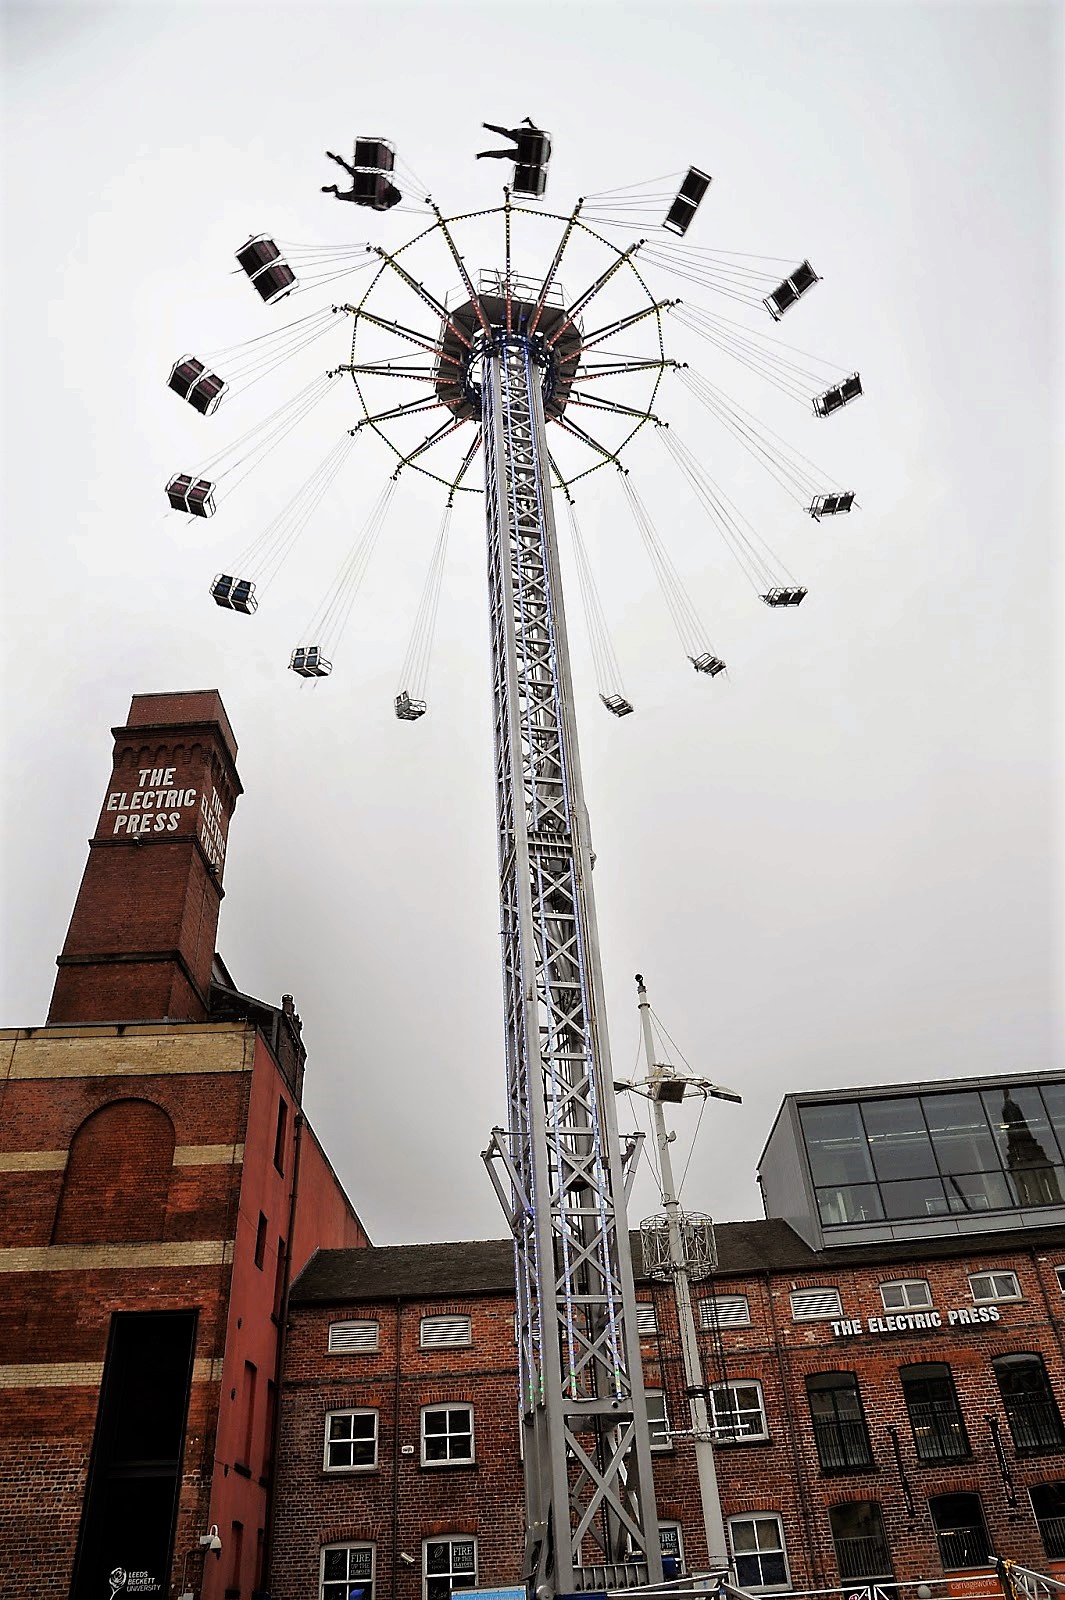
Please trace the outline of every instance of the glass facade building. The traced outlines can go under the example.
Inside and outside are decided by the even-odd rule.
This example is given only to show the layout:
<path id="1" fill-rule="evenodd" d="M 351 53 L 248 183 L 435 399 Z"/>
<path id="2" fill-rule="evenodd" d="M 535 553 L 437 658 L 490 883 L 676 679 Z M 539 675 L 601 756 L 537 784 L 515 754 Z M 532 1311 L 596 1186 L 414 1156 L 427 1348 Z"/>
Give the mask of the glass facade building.
<path id="1" fill-rule="evenodd" d="M 997 1078 L 789 1097 L 784 1101 L 760 1163 L 759 1174 L 767 1216 L 783 1217 L 816 1248 L 877 1237 L 896 1238 L 990 1230 L 1065 1220 L 1065 1076 L 1037 1073 L 1028 1077 Z"/>

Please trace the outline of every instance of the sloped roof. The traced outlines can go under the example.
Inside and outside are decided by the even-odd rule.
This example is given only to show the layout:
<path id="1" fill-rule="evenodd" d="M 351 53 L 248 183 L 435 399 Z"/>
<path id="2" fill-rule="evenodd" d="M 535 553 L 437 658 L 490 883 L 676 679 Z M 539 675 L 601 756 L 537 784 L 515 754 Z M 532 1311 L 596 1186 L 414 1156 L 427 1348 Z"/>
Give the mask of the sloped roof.
<path id="1" fill-rule="evenodd" d="M 422 1298 L 514 1293 L 513 1248 L 511 1240 L 481 1240 L 317 1251 L 290 1291 L 290 1304 L 335 1304 L 392 1298 Z M 1010 1253 L 1018 1249 L 1053 1248 L 1065 1254 L 1065 1227 L 1007 1230 L 983 1235 L 956 1235 L 899 1242 L 879 1241 L 815 1252 L 781 1218 L 717 1224 L 720 1276 L 783 1271 L 827 1276 L 856 1266 L 904 1263 Z M 631 1234 L 633 1261 L 639 1278 L 640 1249 L 638 1232 Z"/>

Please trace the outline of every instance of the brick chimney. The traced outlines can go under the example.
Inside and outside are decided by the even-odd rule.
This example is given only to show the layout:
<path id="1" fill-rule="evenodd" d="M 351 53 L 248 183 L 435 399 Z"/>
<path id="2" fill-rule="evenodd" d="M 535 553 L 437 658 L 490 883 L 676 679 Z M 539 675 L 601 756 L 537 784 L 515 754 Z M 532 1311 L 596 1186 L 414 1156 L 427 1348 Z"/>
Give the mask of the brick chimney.
<path id="1" fill-rule="evenodd" d="M 206 1019 L 229 821 L 242 788 L 235 768 L 236 743 L 218 692 L 206 691 L 134 695 L 126 726 L 114 729 L 114 765 L 62 953 L 48 1018 L 49 1024 L 159 1020 L 200 1021 Z"/>

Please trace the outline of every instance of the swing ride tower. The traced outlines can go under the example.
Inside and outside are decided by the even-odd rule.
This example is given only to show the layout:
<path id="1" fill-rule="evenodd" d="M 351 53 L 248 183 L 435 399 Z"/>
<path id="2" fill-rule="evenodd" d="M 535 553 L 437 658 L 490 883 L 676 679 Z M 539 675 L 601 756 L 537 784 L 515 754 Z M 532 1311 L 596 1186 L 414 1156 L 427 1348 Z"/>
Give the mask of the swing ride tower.
<path id="1" fill-rule="evenodd" d="M 262 359 L 268 368 L 325 333 L 336 314 L 352 317 L 351 359 L 310 383 L 266 422 L 258 444 L 243 438 L 166 486 L 171 507 L 194 517 L 214 515 L 216 486 L 254 451 L 272 450 L 342 376 L 351 379 L 361 414 L 290 503 L 210 587 L 215 604 L 232 614 L 254 615 L 256 583 L 271 580 L 360 435 L 377 435 L 395 467 L 326 600 L 288 664 L 301 679 L 325 677 L 399 476 L 410 469 L 446 490 L 446 508 L 394 710 L 401 721 L 419 720 L 451 510 L 459 495 L 479 492 L 470 467 L 483 456 L 508 1121 L 492 1131 L 483 1159 L 514 1236 L 522 1448 L 526 1491 L 525 1582 L 534 1600 L 655 1585 L 663 1580 L 626 1211 L 640 1137 L 618 1137 L 591 873 L 594 860 L 582 783 L 555 512 L 556 497 L 564 497 L 601 702 L 617 718 L 629 714 L 573 507 L 572 485 L 606 466 L 615 470 L 690 664 L 707 684 L 725 672 L 619 456 L 650 423 L 761 600 L 775 611 L 797 606 L 807 594 L 654 409 L 665 374 L 674 368 L 691 393 L 816 520 L 850 510 L 855 497 L 757 426 L 752 416 L 664 352 L 665 314 L 798 398 L 814 386 L 813 415 L 826 417 L 862 393 L 859 375 L 833 379 L 769 352 L 764 337 L 652 291 L 648 276 L 670 271 L 765 308 L 774 322 L 819 280 L 807 261 L 780 284 L 778 267 L 753 271 L 743 257 L 685 254 L 661 234 L 684 235 L 711 179 L 691 168 L 664 219 L 650 218 L 653 237 L 617 246 L 608 233 L 635 220 L 633 195 L 583 200 L 563 216 L 513 203 L 516 195 L 541 198 L 544 175 L 517 167 L 502 206 L 447 218 L 423 191 L 434 219 L 396 249 L 336 247 L 323 255 L 256 235 L 236 258 L 266 305 L 347 273 L 370 273 L 362 298 L 281 328 Z M 169 386 L 205 417 L 216 409 L 229 380 L 187 356 L 174 366 Z M 502 265 L 472 278 L 460 232 L 503 222 Z M 532 277 L 513 271 L 517 225 L 562 228 Z M 451 300 L 429 289 L 420 251 L 441 256 L 463 285 Z M 719 1509 L 707 1518 L 711 1565 L 726 1569 Z M 259 357 L 235 346 L 236 379 L 255 382 Z M 559 285 L 560 265 L 579 270 L 586 287 L 572 298 Z M 703 1407 L 695 1430 L 705 1456 L 712 1447 Z M 472 444 L 446 457 L 461 429 L 473 430 Z M 356 141 L 355 177 L 360 149 L 392 151 L 386 141 Z M 432 411 L 443 414 L 424 438 L 414 436 Z"/>
<path id="2" fill-rule="evenodd" d="M 662 1581 L 624 1199 L 624 1172 L 614 1110 L 603 988 L 591 884 L 591 853 L 578 752 L 563 598 L 547 462 L 543 382 L 548 365 L 532 334 L 488 327 L 480 343 L 509 1128 L 495 1129 L 485 1159 L 516 1239 L 517 1327 L 527 1516 L 526 1578 L 540 1594 Z M 530 326 L 535 307 L 519 307 L 518 326 Z"/>

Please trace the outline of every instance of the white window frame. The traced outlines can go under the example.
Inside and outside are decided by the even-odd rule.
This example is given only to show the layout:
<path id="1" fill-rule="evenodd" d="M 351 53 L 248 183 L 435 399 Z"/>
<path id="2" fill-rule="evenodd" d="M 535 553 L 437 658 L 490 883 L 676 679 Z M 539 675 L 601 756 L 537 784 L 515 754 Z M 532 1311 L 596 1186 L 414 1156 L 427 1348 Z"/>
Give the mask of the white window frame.
<path id="1" fill-rule="evenodd" d="M 667 1401 L 664 1389 L 648 1388 L 645 1391 L 650 1438 L 650 1447 L 653 1452 L 673 1450 L 673 1440 L 670 1426 Z M 657 1430 L 655 1424 L 662 1424 Z"/>
<path id="2" fill-rule="evenodd" d="M 930 1309 L 933 1304 L 931 1289 L 928 1280 L 916 1278 L 882 1282 L 879 1286 L 883 1308 L 888 1312 Z M 893 1290 L 900 1291 L 897 1300 L 892 1300 L 886 1292 Z"/>
<path id="3" fill-rule="evenodd" d="M 476 1460 L 475 1420 L 473 1404 L 457 1400 L 456 1402 L 439 1402 L 421 1407 L 420 1419 L 421 1451 L 421 1465 L 426 1468 L 445 1469 L 473 1465 Z M 462 1411 L 468 1415 L 469 1425 L 468 1433 L 470 1452 L 468 1456 L 460 1456 L 431 1460 L 427 1458 L 426 1448 L 427 1444 L 426 1419 L 430 1414 L 455 1412 Z M 444 1433 L 431 1435 L 435 1439 L 444 1438 L 450 1443 L 451 1438 L 467 1437 L 466 1433 L 452 1434 L 449 1427 Z"/>
<path id="4" fill-rule="evenodd" d="M 379 1423 L 377 1410 L 373 1408 L 345 1408 L 327 1412 L 325 1420 L 323 1458 L 323 1470 L 331 1474 L 340 1473 L 344 1474 L 374 1471 L 378 1465 Z M 368 1463 L 334 1464 L 330 1459 L 331 1445 L 352 1445 L 356 1442 L 353 1436 L 347 1439 L 331 1437 L 331 1424 L 335 1418 L 371 1417 L 373 1421 L 373 1461 Z M 365 1444 L 365 1439 L 357 1441 Z"/>
<path id="5" fill-rule="evenodd" d="M 748 1592 L 759 1593 L 777 1593 L 791 1590 L 790 1569 L 784 1535 L 782 1518 L 778 1512 L 770 1510 L 748 1512 L 727 1518 L 729 1546 L 732 1552 L 734 1563 L 746 1556 L 766 1554 L 780 1554 L 783 1558 L 785 1574 L 785 1581 L 779 1584 L 763 1585 L 744 1584 L 743 1586 Z M 773 1550 L 740 1552 L 738 1556 L 733 1541 L 733 1526 L 737 1524 L 770 1520 L 776 1520 L 779 1539 L 779 1547 Z"/>
<path id="6" fill-rule="evenodd" d="M 428 1550 L 430 1545 L 446 1543 L 452 1546 L 457 1543 L 468 1543 L 473 1545 L 473 1570 L 471 1583 L 463 1587 L 476 1588 L 478 1581 L 478 1538 L 472 1534 L 438 1534 L 424 1539 L 422 1543 L 422 1592 L 423 1600 L 428 1600 L 429 1579 L 447 1577 L 451 1583 L 455 1577 L 453 1559 L 449 1561 L 449 1574 L 427 1573 Z"/>
<path id="7" fill-rule="evenodd" d="M 769 1433 L 762 1386 L 758 1380 L 735 1378 L 711 1385 L 709 1390 L 711 1425 L 717 1442 L 738 1444 L 769 1439 Z M 719 1417 L 718 1395 L 724 1396 L 740 1389 L 755 1389 L 757 1396 L 757 1408 L 761 1421 L 761 1427 L 759 1432 L 729 1431 L 744 1416 L 753 1416 L 754 1412 L 751 1406 L 740 1407 L 733 1396 L 733 1404 L 721 1406 Z"/>
<path id="8" fill-rule="evenodd" d="M 679 1564 L 678 1576 L 683 1576 L 686 1571 L 686 1566 L 682 1525 L 679 1521 L 667 1519 L 659 1522 L 659 1530 L 660 1546 L 663 1556 L 668 1556 L 674 1553 L 665 1549 L 665 1535 L 672 1533 L 676 1535 L 676 1558 Z"/>
<path id="9" fill-rule="evenodd" d="M 356 1319 L 331 1323 L 328 1329 L 327 1350 L 328 1354 L 361 1354 L 376 1353 L 379 1348 L 379 1323 L 372 1319 Z M 353 1338 L 363 1338 L 366 1342 L 346 1345 L 342 1342 L 346 1334 Z M 353 1330 L 360 1330 L 357 1335 Z"/>
<path id="10" fill-rule="evenodd" d="M 838 1286 L 813 1286 L 791 1291 L 790 1300 L 793 1321 L 798 1322 L 834 1320 L 842 1317 L 842 1305 Z M 810 1295 L 835 1296 L 835 1306 L 815 1311 L 800 1311 L 796 1309 L 796 1303 L 801 1297 Z"/>
<path id="11" fill-rule="evenodd" d="M 319 1600 L 327 1600 L 325 1568 L 327 1554 L 338 1551 L 350 1552 L 357 1551 L 370 1551 L 370 1577 L 368 1581 L 373 1595 L 376 1584 L 376 1548 L 374 1544 L 361 1541 L 332 1543 L 321 1547 L 318 1594 Z M 345 1600 L 353 1584 L 358 1581 L 349 1576 L 342 1580 L 338 1579 L 328 1580 L 332 1591 L 333 1586 L 343 1583 Z"/>
<path id="12" fill-rule="evenodd" d="M 1007 1270 L 989 1270 L 969 1275 L 968 1279 L 969 1287 L 974 1303 L 979 1304 L 996 1304 L 1000 1302 L 1019 1300 L 1023 1298 L 1017 1274 Z M 1011 1281 L 1013 1288 L 1000 1292 L 996 1292 L 996 1281 L 1001 1282 L 1007 1279 Z M 983 1280 L 987 1281 L 992 1292 L 986 1294 L 979 1292 L 977 1286 Z"/>
<path id="13" fill-rule="evenodd" d="M 1062 1294 L 1065 1295 L 1065 1265 L 1059 1265 L 1054 1268 L 1059 1288 Z"/>
<path id="14" fill-rule="evenodd" d="M 465 1348 L 472 1345 L 472 1320 L 469 1314 L 438 1314 L 422 1317 L 420 1321 L 419 1340 L 421 1349 L 444 1349 Z M 454 1325 L 456 1334 L 461 1336 L 451 1337 L 447 1334 L 446 1325 Z M 439 1338 L 432 1336 L 432 1330 L 440 1334 Z"/>

